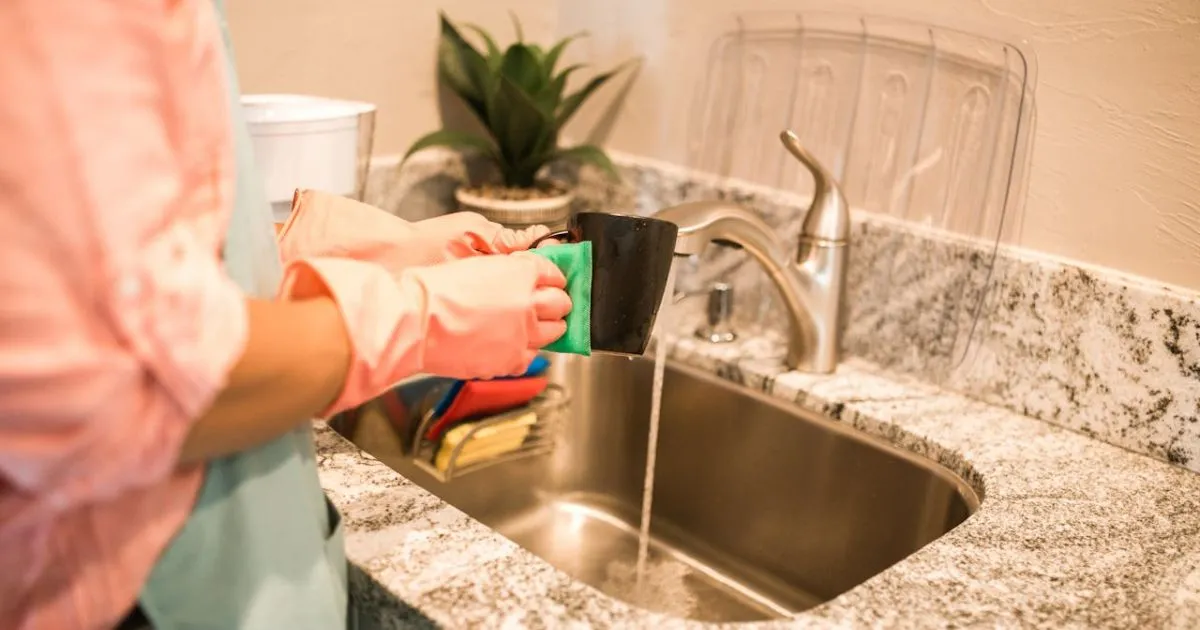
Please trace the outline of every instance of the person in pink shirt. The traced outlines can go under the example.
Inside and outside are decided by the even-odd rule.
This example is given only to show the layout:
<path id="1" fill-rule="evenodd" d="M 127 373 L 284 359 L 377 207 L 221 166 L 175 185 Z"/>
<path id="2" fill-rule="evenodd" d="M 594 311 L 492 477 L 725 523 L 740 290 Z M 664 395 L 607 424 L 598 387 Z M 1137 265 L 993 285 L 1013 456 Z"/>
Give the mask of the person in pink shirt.
<path id="1" fill-rule="evenodd" d="M 559 270 L 543 258 L 521 252 L 546 229 L 512 233 L 471 214 L 411 224 L 358 204 L 310 191 L 298 193 L 294 213 L 276 251 L 267 208 L 256 190 L 218 1 L 65 2 L 8 0 L 0 4 L 0 322 L 0 628 L 71 630 L 151 625 L 156 628 L 338 628 L 347 626 L 346 568 L 337 512 L 325 501 L 317 481 L 309 420 L 360 404 L 411 374 L 426 372 L 466 379 L 520 373 L 539 349 L 563 334 L 570 305 Z"/>

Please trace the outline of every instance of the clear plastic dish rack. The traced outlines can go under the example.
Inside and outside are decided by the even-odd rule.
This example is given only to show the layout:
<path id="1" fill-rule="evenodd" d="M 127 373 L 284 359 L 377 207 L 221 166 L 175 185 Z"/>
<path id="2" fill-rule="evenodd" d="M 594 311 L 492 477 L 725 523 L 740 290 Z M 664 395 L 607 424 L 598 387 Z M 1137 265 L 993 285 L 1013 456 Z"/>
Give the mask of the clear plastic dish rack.
<path id="1" fill-rule="evenodd" d="M 857 260 L 851 273 L 882 275 L 890 281 L 856 283 L 895 295 L 873 295 L 870 304 L 888 303 L 887 313 L 855 313 L 856 326 L 894 327 L 897 339 L 919 327 L 927 340 L 922 361 L 950 370 L 964 359 L 997 278 L 996 255 L 1000 243 L 1015 243 L 1019 236 L 1034 124 L 1035 58 L 1018 44 L 901 19 L 844 12 L 743 12 L 711 25 L 703 41 L 710 42 L 707 62 L 694 79 L 687 136 L 686 167 L 728 181 L 793 193 L 805 208 L 813 186 L 810 177 L 780 147 L 777 134 L 787 127 L 797 132 L 806 148 L 834 173 L 858 218 L 902 221 L 937 239 L 968 244 L 948 254 L 938 280 L 921 284 L 907 275 L 908 247 L 932 242 L 892 235 L 893 243 L 872 243 L 873 258 Z M 786 234 L 795 234 L 802 216 L 763 216 Z M 906 310 L 893 304 L 912 299 L 926 305 L 908 309 L 909 323 L 887 319 Z M 767 312 L 768 288 L 757 295 L 760 320 Z M 734 253 L 724 252 L 718 265 L 730 269 Z"/>

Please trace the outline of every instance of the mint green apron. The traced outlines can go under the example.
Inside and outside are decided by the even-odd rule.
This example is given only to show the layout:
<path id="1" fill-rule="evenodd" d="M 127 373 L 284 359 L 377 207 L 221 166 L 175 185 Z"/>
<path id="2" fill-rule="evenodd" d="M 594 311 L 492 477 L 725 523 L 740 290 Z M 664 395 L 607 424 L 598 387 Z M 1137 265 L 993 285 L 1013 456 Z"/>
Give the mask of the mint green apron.
<path id="1" fill-rule="evenodd" d="M 347 628 L 347 567 L 338 513 L 326 499 L 319 485 L 311 426 L 305 423 L 302 427 L 260 448 L 210 462 L 203 486 L 188 522 L 157 562 L 138 602 L 156 630 L 197 629 L 230 630 L 323 630 Z M 242 117 L 223 0 L 215 0 L 225 40 L 230 101 L 235 127 L 237 158 L 236 197 L 224 253 L 229 273 L 251 295 L 271 297 L 281 274 L 270 212 L 255 172 L 249 136 Z"/>

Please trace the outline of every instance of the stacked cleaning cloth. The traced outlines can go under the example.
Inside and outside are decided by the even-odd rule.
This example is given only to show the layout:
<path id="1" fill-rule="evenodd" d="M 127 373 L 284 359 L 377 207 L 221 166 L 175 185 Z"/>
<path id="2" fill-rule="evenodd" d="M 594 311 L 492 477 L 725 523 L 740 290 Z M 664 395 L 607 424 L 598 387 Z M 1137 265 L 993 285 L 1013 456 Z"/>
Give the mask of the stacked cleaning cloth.
<path id="1" fill-rule="evenodd" d="M 469 435 L 479 421 L 526 406 L 547 388 L 548 380 L 545 375 L 550 363 L 543 357 L 537 357 L 521 376 L 494 379 L 455 381 L 432 409 L 433 419 L 422 439 L 439 444 L 434 464 L 440 471 L 446 472 L 455 448 Z M 544 349 L 549 352 L 576 354 L 586 356 L 591 354 L 591 300 L 593 269 L 592 243 L 585 241 L 580 243 L 544 246 L 531 251 L 555 263 L 566 277 L 566 290 L 572 301 L 572 309 L 566 318 L 567 327 L 564 335 Z M 462 446 L 455 460 L 455 466 L 464 466 L 508 453 L 520 448 L 537 418 L 536 413 L 531 410 L 474 432 L 470 442 Z"/>
<path id="2" fill-rule="evenodd" d="M 434 465 L 443 473 L 449 468 L 450 459 L 455 450 L 480 422 L 492 416 L 508 412 L 526 405 L 548 388 L 548 380 L 544 374 L 549 366 L 548 360 L 539 356 L 530 365 L 524 374 L 517 377 L 507 377 L 490 380 L 471 380 L 454 382 L 432 409 L 432 421 L 422 438 L 438 444 Z M 537 418 L 536 413 L 532 410 L 480 429 L 459 451 L 455 460 L 457 468 L 511 452 L 520 448 Z"/>

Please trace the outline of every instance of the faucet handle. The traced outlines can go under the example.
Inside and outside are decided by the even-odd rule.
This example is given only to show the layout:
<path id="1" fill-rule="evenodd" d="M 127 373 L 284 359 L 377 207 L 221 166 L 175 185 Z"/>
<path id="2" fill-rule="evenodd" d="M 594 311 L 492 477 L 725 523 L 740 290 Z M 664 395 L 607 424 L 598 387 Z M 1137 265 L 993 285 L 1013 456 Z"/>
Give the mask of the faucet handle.
<path id="1" fill-rule="evenodd" d="M 786 130 L 780 133 L 780 138 L 785 148 L 808 169 L 814 180 L 814 191 L 812 204 L 804 219 L 801 229 L 801 238 L 813 239 L 835 243 L 843 243 L 849 239 L 850 223 L 848 205 L 838 183 L 823 165 L 802 146 L 797 135 L 792 130 Z"/>

